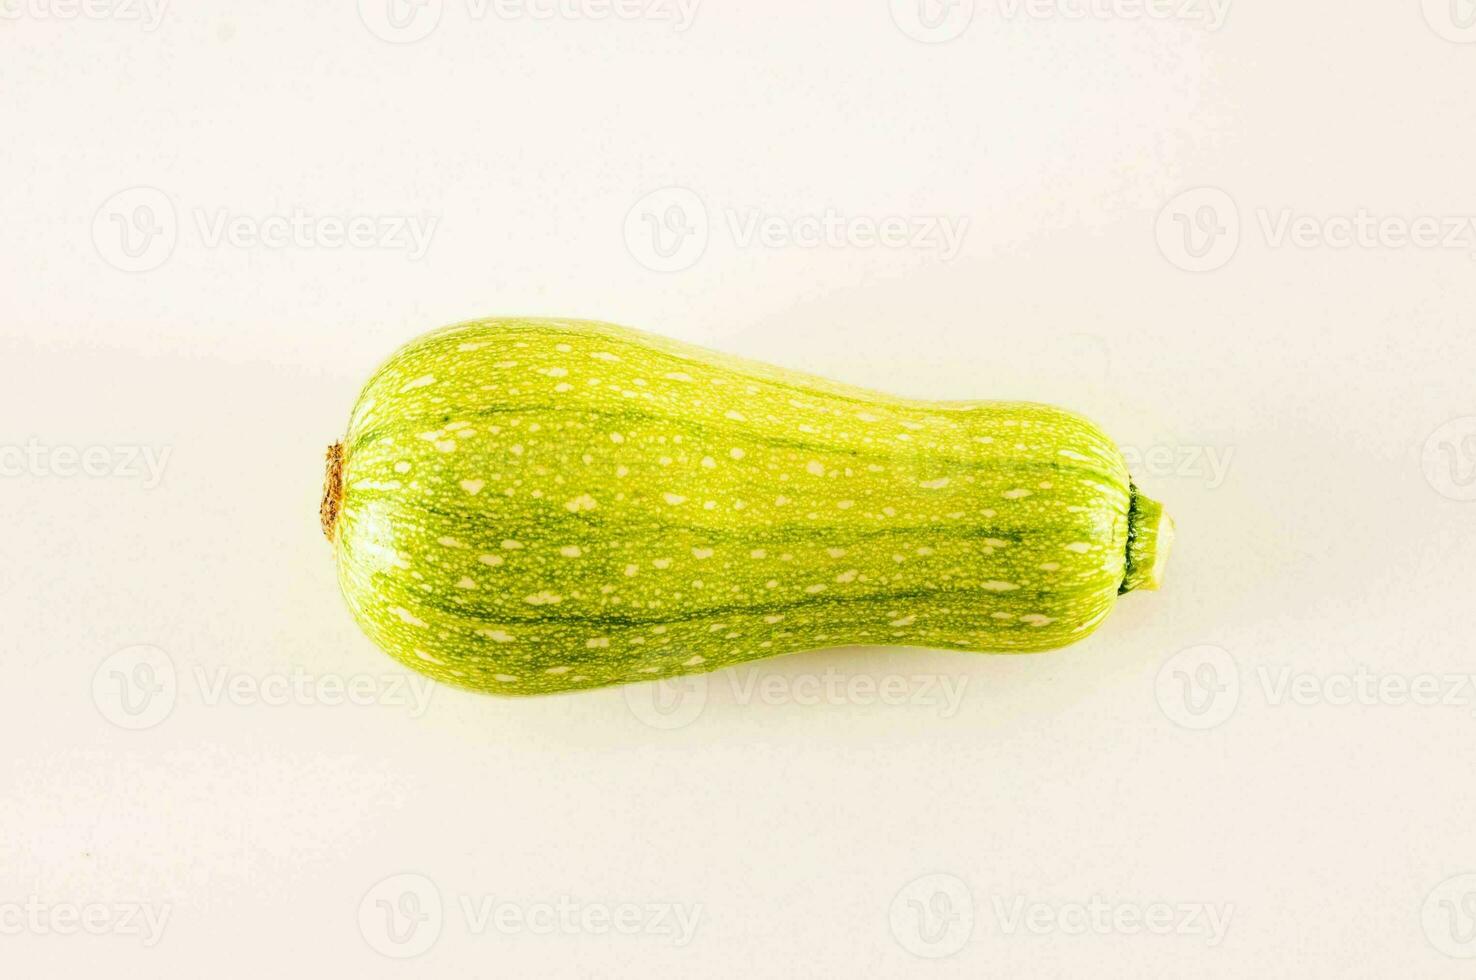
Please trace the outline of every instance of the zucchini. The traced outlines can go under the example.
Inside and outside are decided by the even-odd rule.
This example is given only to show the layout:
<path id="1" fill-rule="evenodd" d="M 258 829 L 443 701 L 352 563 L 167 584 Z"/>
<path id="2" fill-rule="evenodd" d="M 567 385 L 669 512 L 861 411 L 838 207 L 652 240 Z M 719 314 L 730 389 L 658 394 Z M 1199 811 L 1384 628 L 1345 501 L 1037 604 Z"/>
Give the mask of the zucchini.
<path id="1" fill-rule="evenodd" d="M 321 524 L 335 551 L 340 586 L 356 621 L 374 642 L 403 662 L 444 682 L 499 694 L 549 693 L 695 673 L 798 650 L 856 644 L 905 645 L 971 651 L 1034 652 L 1083 638 L 1103 620 L 1121 592 L 1157 587 L 1173 528 L 1159 504 L 1138 492 L 1115 445 L 1087 419 L 1052 407 L 1030 403 L 910 401 L 718 354 L 629 329 L 578 320 L 481 319 L 431 333 L 400 350 L 365 384 L 342 442 L 330 448 Z"/>

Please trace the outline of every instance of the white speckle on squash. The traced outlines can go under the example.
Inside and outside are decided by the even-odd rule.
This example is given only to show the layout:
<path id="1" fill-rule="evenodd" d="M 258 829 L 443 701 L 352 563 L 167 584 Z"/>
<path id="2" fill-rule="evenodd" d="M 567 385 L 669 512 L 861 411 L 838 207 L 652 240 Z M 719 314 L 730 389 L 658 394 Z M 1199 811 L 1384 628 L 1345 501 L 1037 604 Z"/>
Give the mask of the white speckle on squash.
<path id="1" fill-rule="evenodd" d="M 425 628 L 428 624 L 421 620 L 404 608 L 397 606 L 389 607 L 388 612 L 398 617 L 405 624 L 421 628 Z"/>

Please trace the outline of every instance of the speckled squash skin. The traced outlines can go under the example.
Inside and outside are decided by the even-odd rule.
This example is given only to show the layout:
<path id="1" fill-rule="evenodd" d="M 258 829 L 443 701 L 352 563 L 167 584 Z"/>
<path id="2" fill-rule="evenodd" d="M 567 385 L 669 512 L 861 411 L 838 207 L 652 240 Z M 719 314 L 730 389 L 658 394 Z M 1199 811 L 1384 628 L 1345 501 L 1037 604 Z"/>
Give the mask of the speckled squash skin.
<path id="1" fill-rule="evenodd" d="M 557 692 L 695 673 L 798 650 L 856 643 L 1004 652 L 1045 651 L 1083 638 L 1107 616 L 1120 592 L 1156 586 L 1171 527 L 1158 505 L 1137 493 L 1115 444 L 1081 416 L 1038 404 L 904 400 L 730 357 L 612 325 L 549 319 L 487 319 L 461 324 L 424 336 L 395 354 L 363 388 L 331 475 L 324 525 L 335 550 L 341 587 L 356 620 L 377 645 L 415 669 L 452 684 L 507 695 Z"/>

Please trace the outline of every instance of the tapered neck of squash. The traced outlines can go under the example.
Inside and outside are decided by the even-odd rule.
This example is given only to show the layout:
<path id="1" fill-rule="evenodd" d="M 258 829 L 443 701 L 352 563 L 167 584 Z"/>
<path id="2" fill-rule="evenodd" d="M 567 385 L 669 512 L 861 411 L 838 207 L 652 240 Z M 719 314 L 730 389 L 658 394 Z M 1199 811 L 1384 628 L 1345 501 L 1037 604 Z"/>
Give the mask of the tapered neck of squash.
<path id="1" fill-rule="evenodd" d="M 343 466 L 344 452 L 342 443 L 336 443 L 328 448 L 326 456 L 326 465 L 323 496 L 320 506 L 320 520 L 324 535 L 331 543 L 335 538 L 336 526 L 343 495 Z"/>
<path id="2" fill-rule="evenodd" d="M 1125 577 L 1119 589 L 1119 594 L 1137 590 L 1153 590 L 1159 587 L 1165 563 L 1173 541 L 1174 525 L 1160 503 L 1140 493 L 1134 485 L 1131 490 L 1131 502 L 1129 511 Z"/>

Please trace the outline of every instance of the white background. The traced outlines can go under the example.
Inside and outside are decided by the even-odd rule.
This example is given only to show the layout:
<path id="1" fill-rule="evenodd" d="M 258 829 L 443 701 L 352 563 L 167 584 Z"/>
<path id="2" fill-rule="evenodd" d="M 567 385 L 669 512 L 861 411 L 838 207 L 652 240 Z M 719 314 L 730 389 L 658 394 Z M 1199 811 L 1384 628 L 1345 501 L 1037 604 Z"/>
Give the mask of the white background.
<path id="1" fill-rule="evenodd" d="M 153 12 L 139 0 L 0 0 L 0 610 L 0 970 L 10 976 L 415 976 L 1458 977 L 1476 954 L 1476 695 L 1471 596 L 1476 573 L 1476 240 L 1470 102 L 1476 43 L 1461 3 L 1234 4 L 1096 7 L 852 0 L 650 8 L 597 20 L 602 0 L 535 6 L 432 0 L 391 22 L 389 0 L 180 4 Z M 512 312 L 602 318 L 908 396 L 1049 400 L 1089 414 L 1136 456 L 1137 480 L 1178 519 L 1164 590 L 1126 596 L 1100 633 L 1066 652 L 1018 658 L 868 648 L 801 654 L 679 685 L 507 701 L 442 688 L 418 705 L 406 673 L 359 634 L 340 598 L 316 513 L 323 447 L 341 434 L 358 387 L 384 355 L 422 331 L 459 319 Z M 810 246 L 789 240 L 829 213 L 847 232 Z M 892 217 L 924 233 L 880 245 L 865 230 Z M 925 233 L 939 219 L 967 228 L 956 250 Z M 392 233 L 407 218 L 433 231 L 422 251 Z M 359 244 L 338 243 L 333 227 L 369 220 Z M 297 215 L 308 231 L 286 243 L 269 236 Z M 339 704 L 344 684 L 362 684 L 371 704 Z"/>

